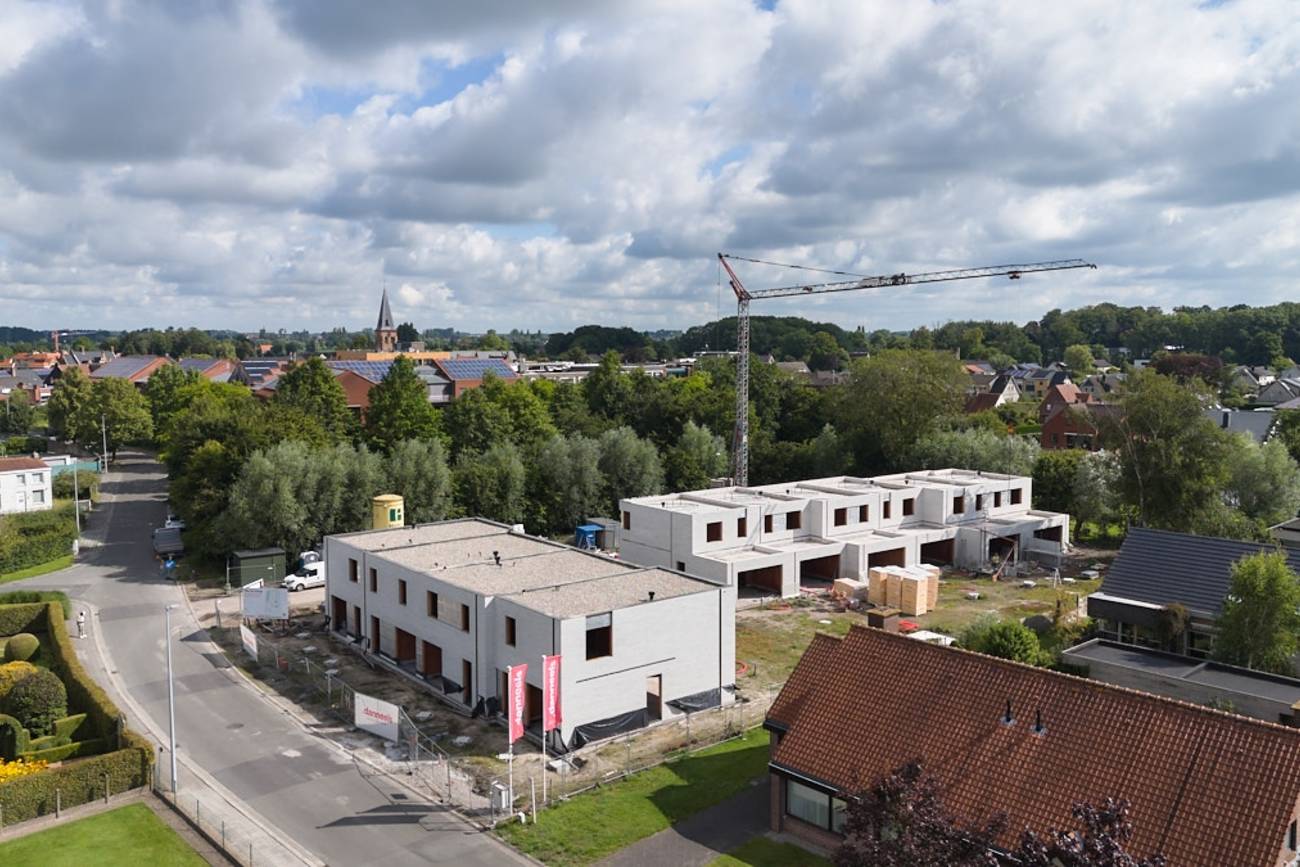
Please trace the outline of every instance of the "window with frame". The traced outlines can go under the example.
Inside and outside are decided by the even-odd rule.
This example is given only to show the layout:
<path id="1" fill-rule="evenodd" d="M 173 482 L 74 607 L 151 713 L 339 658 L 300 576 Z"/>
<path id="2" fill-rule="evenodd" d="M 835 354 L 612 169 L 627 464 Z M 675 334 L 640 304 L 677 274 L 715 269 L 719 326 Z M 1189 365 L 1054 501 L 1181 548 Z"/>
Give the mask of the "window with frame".
<path id="1" fill-rule="evenodd" d="M 834 526 L 845 526 L 847 523 L 847 508 L 835 508 L 833 518 Z"/>
<path id="2" fill-rule="evenodd" d="M 1000 508 L 1002 504 L 1002 492 L 994 492 L 993 497 L 994 497 L 993 504 L 994 508 Z"/>
<path id="3" fill-rule="evenodd" d="M 902 501 L 902 513 L 904 517 L 914 515 L 915 498 L 907 498 Z"/>
<path id="4" fill-rule="evenodd" d="M 1019 505 L 1022 503 L 1023 489 L 1019 488 L 1013 488 L 1010 493 L 1010 501 L 1012 505 Z"/>
<path id="5" fill-rule="evenodd" d="M 960 495 L 953 497 L 952 506 L 952 512 L 958 515 L 964 513 L 965 497 Z"/>
<path id="6" fill-rule="evenodd" d="M 592 660 L 612 656 L 612 613 L 597 614 L 586 617 L 586 660 Z"/>
<path id="7" fill-rule="evenodd" d="M 985 505 L 985 494 L 976 494 L 976 505 L 975 507 L 977 512 L 983 512 Z"/>
<path id="8" fill-rule="evenodd" d="M 432 591 L 426 591 L 426 612 L 428 617 L 437 619 L 438 615 L 438 604 L 439 600 L 437 592 Z"/>
<path id="9" fill-rule="evenodd" d="M 403 606 L 407 604 L 407 583 L 405 579 L 398 579 L 398 598 L 399 604 Z"/>
<path id="10" fill-rule="evenodd" d="M 787 512 L 785 523 L 786 529 L 793 530 L 800 529 L 802 514 L 798 511 Z"/>
<path id="11" fill-rule="evenodd" d="M 32 491 L 33 502 L 36 503 L 41 504 L 45 502 L 45 491 L 40 489 Z"/>
<path id="12" fill-rule="evenodd" d="M 786 810 L 787 814 L 817 827 L 829 829 L 831 820 L 830 795 L 793 780 L 786 780 Z"/>
<path id="13" fill-rule="evenodd" d="M 765 534 L 773 532 L 773 518 L 772 514 L 766 514 L 763 518 L 763 526 Z"/>
<path id="14" fill-rule="evenodd" d="M 885 521 L 891 519 L 892 505 L 892 500 L 888 499 L 883 501 L 883 510 L 882 514 Z"/>
<path id="15" fill-rule="evenodd" d="M 349 566 L 349 580 L 354 583 L 358 581 L 359 569 L 357 560 L 349 558 L 348 562 Z"/>
<path id="16" fill-rule="evenodd" d="M 369 568 L 369 587 L 371 593 L 378 593 L 377 568 Z"/>
<path id="17" fill-rule="evenodd" d="M 470 628 L 470 611 L 468 605 L 462 603 L 460 607 L 460 627 L 462 631 L 468 632 Z"/>
<path id="18" fill-rule="evenodd" d="M 858 507 L 858 523 L 867 523 L 869 520 L 869 505 L 863 504 Z"/>
<path id="19" fill-rule="evenodd" d="M 631 513 L 625 510 L 622 513 L 622 528 L 625 530 L 630 530 L 631 526 Z"/>
<path id="20" fill-rule="evenodd" d="M 737 534 L 739 538 L 744 539 L 747 537 L 747 517 L 741 517 L 737 519 Z"/>
<path id="21" fill-rule="evenodd" d="M 509 646 L 516 646 L 517 638 L 517 629 L 516 618 L 509 616 L 505 616 L 505 643 Z"/>
<path id="22" fill-rule="evenodd" d="M 706 531 L 706 542 L 717 542 L 722 540 L 722 523 L 720 522 L 711 522 L 707 524 Z"/>

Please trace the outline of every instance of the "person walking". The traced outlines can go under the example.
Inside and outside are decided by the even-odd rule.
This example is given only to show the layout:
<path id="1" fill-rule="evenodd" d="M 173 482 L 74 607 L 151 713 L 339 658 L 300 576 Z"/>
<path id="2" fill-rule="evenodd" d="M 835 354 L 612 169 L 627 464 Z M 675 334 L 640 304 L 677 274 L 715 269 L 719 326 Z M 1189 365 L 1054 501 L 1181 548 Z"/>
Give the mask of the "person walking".
<path id="1" fill-rule="evenodd" d="M 83 609 L 79 611 L 76 619 L 78 635 L 79 639 L 85 639 L 85 625 L 86 617 L 85 610 Z"/>

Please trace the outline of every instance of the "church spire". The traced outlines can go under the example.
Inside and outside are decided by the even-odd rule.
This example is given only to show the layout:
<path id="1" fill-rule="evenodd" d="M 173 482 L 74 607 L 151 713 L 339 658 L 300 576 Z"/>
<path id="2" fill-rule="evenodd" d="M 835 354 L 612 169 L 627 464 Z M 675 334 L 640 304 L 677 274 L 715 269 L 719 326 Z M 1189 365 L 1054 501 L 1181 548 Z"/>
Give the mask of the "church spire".
<path id="1" fill-rule="evenodd" d="M 375 334 L 376 350 L 383 352 L 391 352 L 397 349 L 397 334 L 390 308 L 386 286 L 382 294 L 379 316 Z"/>
<path id="2" fill-rule="evenodd" d="M 388 295 L 385 287 L 383 290 L 377 328 L 378 331 L 395 329 L 389 303 Z"/>

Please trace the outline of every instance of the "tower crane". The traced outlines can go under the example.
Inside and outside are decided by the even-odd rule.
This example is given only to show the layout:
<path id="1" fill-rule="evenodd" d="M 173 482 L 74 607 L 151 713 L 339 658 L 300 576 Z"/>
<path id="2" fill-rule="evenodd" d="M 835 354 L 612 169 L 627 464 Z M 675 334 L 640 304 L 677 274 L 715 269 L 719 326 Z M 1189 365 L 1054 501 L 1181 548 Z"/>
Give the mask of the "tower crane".
<path id="1" fill-rule="evenodd" d="M 752 290 L 747 289 L 731 266 L 731 261 L 745 261 L 771 265 L 781 264 L 719 252 L 718 258 L 737 300 L 737 333 L 736 410 L 733 438 L 733 483 L 744 488 L 748 483 L 749 414 L 748 408 L 750 320 L 749 305 L 754 300 L 934 283 L 1003 276 L 1016 281 L 1024 274 L 1086 268 L 1095 269 L 1096 265 L 1080 259 L 1071 259 L 1021 264 L 1011 264 L 911 274 L 901 273 L 878 276 L 862 276 L 858 279 Z M 783 267 L 799 268 L 803 266 L 783 265 Z"/>

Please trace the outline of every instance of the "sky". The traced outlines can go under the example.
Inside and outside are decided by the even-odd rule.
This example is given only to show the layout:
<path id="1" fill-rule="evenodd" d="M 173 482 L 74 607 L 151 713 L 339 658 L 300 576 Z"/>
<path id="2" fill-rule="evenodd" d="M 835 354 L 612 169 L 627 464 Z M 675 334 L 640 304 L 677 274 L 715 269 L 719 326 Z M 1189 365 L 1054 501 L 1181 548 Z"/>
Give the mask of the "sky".
<path id="1" fill-rule="evenodd" d="M 718 251 L 874 275 L 1081 256 L 1100 267 L 1011 281 L 980 281 L 756 303 L 752 311 L 894 330 L 970 317 L 1027 321 L 1051 310 L 1107 301 L 1155 306 L 1265 304 L 1293 298 L 1300 247 L 1300 5 L 1291 0 L 1018 2 L 1014 0 L 658 0 L 432 3 L 422 0 L 118 0 L 32 3 L 0 0 L 0 324 L 48 328 L 196 327 L 285 330 L 373 327 L 382 286 L 389 288 L 395 318 L 424 328 L 566 330 L 583 323 L 682 329 L 735 311 L 715 258 Z M 739 273 L 751 288 L 801 283 L 816 275 L 748 264 Z"/>

